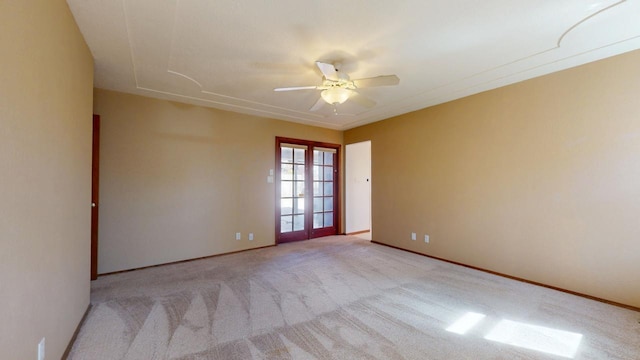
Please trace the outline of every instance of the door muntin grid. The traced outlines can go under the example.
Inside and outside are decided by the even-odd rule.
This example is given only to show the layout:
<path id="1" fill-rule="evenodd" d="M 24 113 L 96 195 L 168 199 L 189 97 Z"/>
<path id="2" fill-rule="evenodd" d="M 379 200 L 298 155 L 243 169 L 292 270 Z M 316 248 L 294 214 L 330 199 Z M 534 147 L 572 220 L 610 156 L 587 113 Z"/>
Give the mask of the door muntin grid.
<path id="1" fill-rule="evenodd" d="M 324 150 L 320 149 L 313 149 L 313 229 L 325 228 L 334 226 L 334 186 L 335 178 L 334 160 L 335 150 L 331 149 Z"/>
<path id="2" fill-rule="evenodd" d="M 281 161 L 280 188 L 280 233 L 286 233 L 305 230 L 305 192 L 306 154 L 307 148 L 303 146 L 281 144 Z"/>

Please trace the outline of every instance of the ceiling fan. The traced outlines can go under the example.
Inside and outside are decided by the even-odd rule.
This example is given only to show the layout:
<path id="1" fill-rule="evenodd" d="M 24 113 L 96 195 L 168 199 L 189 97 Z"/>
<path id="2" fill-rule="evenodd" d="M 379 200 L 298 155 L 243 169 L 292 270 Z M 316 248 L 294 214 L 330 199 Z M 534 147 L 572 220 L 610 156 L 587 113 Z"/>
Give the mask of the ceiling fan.
<path id="1" fill-rule="evenodd" d="M 376 102 L 356 92 L 356 89 L 367 87 L 385 86 L 398 85 L 400 80 L 396 75 L 385 75 L 374 77 L 350 80 L 349 76 L 345 73 L 340 71 L 337 65 L 316 61 L 316 64 L 323 75 L 322 85 L 275 88 L 274 91 L 318 90 L 322 90 L 321 96 L 318 100 L 310 109 L 312 111 L 317 111 L 323 106 L 325 102 L 334 106 L 343 103 L 349 99 L 362 106 L 370 108 L 374 106 Z"/>

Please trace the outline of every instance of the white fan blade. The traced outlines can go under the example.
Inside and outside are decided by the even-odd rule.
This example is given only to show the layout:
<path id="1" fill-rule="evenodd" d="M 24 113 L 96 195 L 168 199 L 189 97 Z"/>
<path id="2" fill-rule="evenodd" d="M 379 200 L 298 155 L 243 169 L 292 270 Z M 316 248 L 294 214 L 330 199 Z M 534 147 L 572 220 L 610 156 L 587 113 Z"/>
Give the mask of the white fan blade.
<path id="1" fill-rule="evenodd" d="M 302 90 L 306 90 L 317 89 L 317 86 L 300 86 L 298 87 L 290 87 L 276 88 L 273 90 L 279 92 L 284 91 L 289 91 Z"/>
<path id="2" fill-rule="evenodd" d="M 383 86 L 390 86 L 399 84 L 400 80 L 396 75 L 384 75 L 370 78 L 366 78 L 353 80 L 353 84 L 358 88 L 370 87 Z"/>
<path id="3" fill-rule="evenodd" d="M 339 79 L 337 72 L 334 66 L 334 65 L 317 61 L 316 60 L 316 64 L 326 79 L 334 81 L 338 81 Z"/>
<path id="4" fill-rule="evenodd" d="M 310 109 L 310 111 L 316 111 L 323 107 L 326 102 L 324 101 L 322 97 L 320 97 L 317 101 Z"/>
<path id="5" fill-rule="evenodd" d="M 370 108 L 376 105 L 376 102 L 362 95 L 361 95 L 354 91 L 352 91 L 352 95 L 348 98 L 355 103 L 360 105 L 364 107 Z"/>

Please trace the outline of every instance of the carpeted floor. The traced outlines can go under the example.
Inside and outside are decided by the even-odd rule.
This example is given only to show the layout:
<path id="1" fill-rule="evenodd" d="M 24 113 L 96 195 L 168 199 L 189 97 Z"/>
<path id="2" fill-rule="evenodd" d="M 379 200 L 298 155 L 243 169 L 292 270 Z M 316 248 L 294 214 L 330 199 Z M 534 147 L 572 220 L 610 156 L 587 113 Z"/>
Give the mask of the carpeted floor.
<path id="1" fill-rule="evenodd" d="M 102 277 L 92 283 L 92 308 L 68 357 L 75 360 L 128 359 L 481 359 L 640 359 L 640 313 L 492 275 L 375 244 L 356 237 L 336 236 Z"/>

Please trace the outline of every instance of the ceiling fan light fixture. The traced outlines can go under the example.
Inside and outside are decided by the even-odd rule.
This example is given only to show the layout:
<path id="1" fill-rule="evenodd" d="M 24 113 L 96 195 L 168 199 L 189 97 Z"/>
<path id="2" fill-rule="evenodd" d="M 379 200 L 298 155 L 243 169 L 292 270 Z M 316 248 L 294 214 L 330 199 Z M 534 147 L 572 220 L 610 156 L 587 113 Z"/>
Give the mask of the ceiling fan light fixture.
<path id="1" fill-rule="evenodd" d="M 325 90 L 321 92 L 321 96 L 325 102 L 332 105 L 341 104 L 345 102 L 349 97 L 351 95 L 351 91 L 348 89 L 337 87 L 333 87 L 335 88 L 330 88 Z"/>

